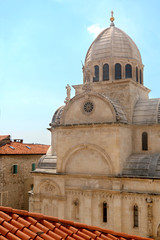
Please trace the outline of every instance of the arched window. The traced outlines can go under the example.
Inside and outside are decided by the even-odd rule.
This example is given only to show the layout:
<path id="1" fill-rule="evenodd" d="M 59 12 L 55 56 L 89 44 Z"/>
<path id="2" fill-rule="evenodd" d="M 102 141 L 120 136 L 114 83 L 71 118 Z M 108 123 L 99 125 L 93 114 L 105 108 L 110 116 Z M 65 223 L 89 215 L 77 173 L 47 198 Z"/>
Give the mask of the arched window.
<path id="1" fill-rule="evenodd" d="M 136 204 L 133 208 L 133 224 L 134 222 L 133 226 L 135 227 L 138 227 L 139 223 L 138 222 L 138 207 Z"/>
<path id="2" fill-rule="evenodd" d="M 141 68 L 140 71 L 140 84 L 142 84 L 142 77 Z"/>
<path id="3" fill-rule="evenodd" d="M 130 64 L 126 64 L 125 69 L 125 78 L 132 78 L 132 66 Z"/>
<path id="4" fill-rule="evenodd" d="M 117 63 L 115 65 L 115 77 L 116 81 L 117 79 L 121 79 L 121 64 Z"/>
<path id="5" fill-rule="evenodd" d="M 148 150 L 148 136 L 147 132 L 143 132 L 142 135 L 142 150 Z"/>
<path id="6" fill-rule="evenodd" d="M 100 66 L 96 65 L 94 67 L 94 73 L 93 82 L 95 82 L 99 81 L 99 67 Z"/>
<path id="7" fill-rule="evenodd" d="M 109 65 L 108 64 L 104 64 L 103 67 L 103 81 L 109 80 Z"/>
<path id="8" fill-rule="evenodd" d="M 136 67 L 136 82 L 138 82 L 138 67 Z"/>
<path id="9" fill-rule="evenodd" d="M 103 222 L 107 222 L 107 203 L 105 201 L 103 204 Z"/>

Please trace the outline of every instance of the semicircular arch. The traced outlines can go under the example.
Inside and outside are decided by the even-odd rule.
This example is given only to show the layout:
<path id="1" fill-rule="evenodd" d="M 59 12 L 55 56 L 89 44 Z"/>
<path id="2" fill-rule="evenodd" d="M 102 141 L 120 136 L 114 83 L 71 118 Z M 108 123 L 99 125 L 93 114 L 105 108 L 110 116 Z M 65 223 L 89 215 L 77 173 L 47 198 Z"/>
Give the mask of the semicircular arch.
<path id="1" fill-rule="evenodd" d="M 92 92 L 84 92 L 72 98 L 69 102 L 65 107 L 62 113 L 61 118 L 61 124 L 77 123 L 94 122 L 116 122 L 117 114 L 116 109 L 114 105 L 110 99 L 106 97 L 101 94 L 97 93 L 90 91 Z M 84 111 L 84 105 L 89 102 L 93 105 L 93 111 L 88 113 Z"/>
<path id="2" fill-rule="evenodd" d="M 79 153 L 83 154 L 84 152 L 84 158 L 82 157 L 80 158 L 84 160 L 79 164 L 81 164 L 85 162 L 83 161 L 87 161 L 88 166 L 89 164 L 89 157 L 88 155 L 85 159 L 85 154 L 88 150 L 88 153 L 92 156 L 90 157 L 94 159 L 92 160 L 97 159 L 96 163 L 98 163 L 98 161 L 101 161 L 101 165 L 102 163 L 105 168 L 105 165 L 108 169 L 109 176 L 110 175 L 112 175 L 114 171 L 114 168 L 109 155 L 108 155 L 104 149 L 94 144 L 79 144 L 81 145 L 77 145 L 70 149 L 69 149 L 65 155 L 62 160 L 61 169 L 62 172 L 67 172 L 67 166 L 68 168 L 71 161 L 76 154 L 76 157 Z M 95 174 L 96 172 L 97 168 L 96 170 L 95 168 Z M 94 152 L 95 154 L 95 158 L 94 157 Z"/>

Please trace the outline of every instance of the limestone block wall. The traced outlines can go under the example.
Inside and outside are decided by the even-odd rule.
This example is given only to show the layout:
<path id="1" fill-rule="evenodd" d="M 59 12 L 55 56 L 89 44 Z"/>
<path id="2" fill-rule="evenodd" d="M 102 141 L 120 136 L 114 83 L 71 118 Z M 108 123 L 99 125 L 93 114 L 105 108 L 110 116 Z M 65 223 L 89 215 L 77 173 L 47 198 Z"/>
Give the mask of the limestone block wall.
<path id="1" fill-rule="evenodd" d="M 126 114 L 127 118 L 130 123 L 132 122 L 133 109 L 136 103 L 139 99 L 148 99 L 148 95 L 150 91 L 149 89 L 134 81 L 130 79 L 131 80 L 124 80 L 118 81 L 120 80 L 116 80 L 109 82 L 108 81 L 102 82 L 97 82 L 81 85 L 72 86 L 76 89 L 75 95 L 76 94 L 77 95 L 89 89 L 92 91 L 103 94 L 110 98 L 111 99 L 119 102 L 123 108 L 123 110 Z"/>
<path id="2" fill-rule="evenodd" d="M 60 218 L 64 218 L 64 214 L 65 208 L 64 210 L 65 204 L 64 206 L 65 194 L 65 187 L 64 183 L 65 179 L 61 176 L 44 174 L 36 174 L 38 173 L 32 175 L 34 175 L 34 185 L 33 192 L 30 196 L 29 203 L 29 211 L 38 212 L 42 213 L 47 215 L 56 216 Z"/>
<path id="3" fill-rule="evenodd" d="M 36 173 L 34 176 L 35 187 L 34 188 L 33 194 L 30 199 L 30 211 L 36 211 L 62 218 L 68 219 L 93 225 L 100 226 L 106 228 L 146 237 L 150 237 L 157 238 L 157 232 L 160 222 L 160 208 L 159 210 L 160 199 L 159 180 L 147 179 L 143 179 L 115 178 L 104 176 L 103 177 L 90 175 L 87 176 L 83 175 L 58 174 L 48 176 L 45 174 L 40 174 Z M 134 206 L 138 206 L 138 226 L 134 226 Z M 107 203 L 107 221 L 103 222 L 103 203 Z M 52 190 L 54 185 L 54 191 Z"/>
<path id="4" fill-rule="evenodd" d="M 28 191 L 32 189 L 31 188 L 33 183 L 33 179 L 31 174 L 32 168 L 32 163 L 36 163 L 37 164 L 39 159 L 41 155 L 1 155 L 0 157 L 1 169 L 1 174 L 0 195 L 0 204 L 4 206 L 9 206 L 13 208 L 21 209 L 25 209 L 28 210 L 29 200 Z M 18 167 L 18 171 L 17 174 L 13 174 L 12 171 L 12 166 L 16 163 Z"/>
<path id="5" fill-rule="evenodd" d="M 126 125 L 116 124 L 106 124 L 102 125 L 76 126 L 69 126 L 59 127 L 52 130 L 52 145 L 55 152 L 57 156 L 57 172 L 63 172 L 84 173 L 90 171 L 90 173 L 103 175 L 104 174 L 111 175 L 120 173 L 122 168 L 122 164 L 130 154 L 132 150 L 131 131 Z"/>
<path id="6" fill-rule="evenodd" d="M 159 145 L 160 147 L 160 125 L 158 124 L 153 124 L 155 125 L 150 125 L 134 126 L 133 135 L 133 153 L 158 153 L 160 150 Z M 142 150 L 142 133 L 145 132 L 148 134 L 148 151 L 146 151 Z"/>

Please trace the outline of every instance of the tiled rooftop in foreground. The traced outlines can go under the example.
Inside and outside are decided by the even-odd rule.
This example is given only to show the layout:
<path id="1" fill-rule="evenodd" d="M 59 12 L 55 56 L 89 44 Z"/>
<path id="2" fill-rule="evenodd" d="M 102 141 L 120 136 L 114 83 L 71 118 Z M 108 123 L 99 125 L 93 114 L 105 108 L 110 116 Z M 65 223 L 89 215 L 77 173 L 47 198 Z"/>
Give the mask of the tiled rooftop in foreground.
<path id="1" fill-rule="evenodd" d="M 74 221 L 65 220 L 37 213 L 34 213 L 22 210 L 18 210 L 7 207 L 0 207 L 0 240 L 5 240 L 9 239 L 12 240 L 21 240 L 19 239 L 26 240 L 60 240 L 64 239 L 69 240 L 94 240 L 92 239 L 101 240 L 126 240 L 124 239 L 131 240 L 149 240 L 149 238 L 145 238 L 128 234 L 116 232 L 98 227 L 94 226 L 90 226 L 85 224 L 73 222 Z"/>

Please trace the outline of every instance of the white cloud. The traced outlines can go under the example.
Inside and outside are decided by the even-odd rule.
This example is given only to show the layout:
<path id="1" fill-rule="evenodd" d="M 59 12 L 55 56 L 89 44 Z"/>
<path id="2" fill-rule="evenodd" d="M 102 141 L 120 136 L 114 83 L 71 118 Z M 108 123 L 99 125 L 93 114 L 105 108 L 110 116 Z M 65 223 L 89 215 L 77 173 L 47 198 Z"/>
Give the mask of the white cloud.
<path id="1" fill-rule="evenodd" d="M 89 33 L 94 35 L 94 37 L 97 37 L 100 32 L 103 32 L 101 31 L 105 29 L 103 28 L 102 28 L 98 25 L 100 24 L 94 24 L 90 26 L 87 28 L 87 30 Z"/>

